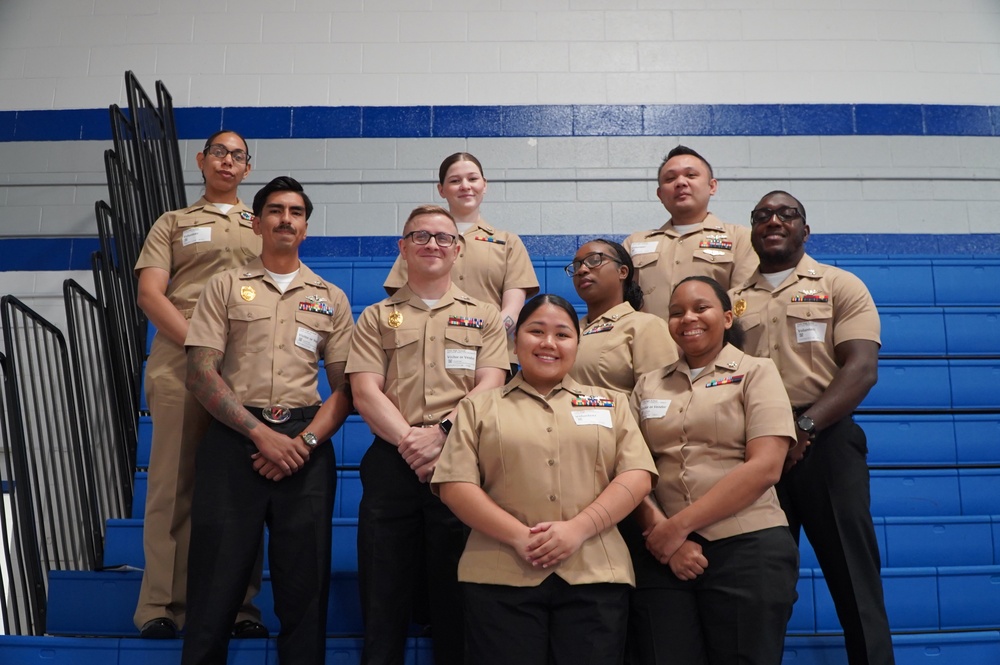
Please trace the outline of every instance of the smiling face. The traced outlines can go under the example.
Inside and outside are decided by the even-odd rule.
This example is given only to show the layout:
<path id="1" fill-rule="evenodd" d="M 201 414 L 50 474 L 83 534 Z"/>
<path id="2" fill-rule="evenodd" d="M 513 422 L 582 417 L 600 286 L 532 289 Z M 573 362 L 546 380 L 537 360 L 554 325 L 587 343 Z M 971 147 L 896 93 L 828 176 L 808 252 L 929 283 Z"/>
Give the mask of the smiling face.
<path id="1" fill-rule="evenodd" d="M 435 238 L 431 238 L 427 244 L 421 245 L 415 243 L 411 237 L 404 237 L 397 242 L 402 260 L 406 262 L 409 274 L 425 278 L 436 278 L 450 273 L 458 254 L 460 247 L 458 241 L 448 247 L 440 247 Z M 455 223 L 443 214 L 421 214 L 414 217 L 404 225 L 403 235 L 422 230 L 431 234 L 444 233 L 455 236 L 458 232 Z"/>
<path id="2" fill-rule="evenodd" d="M 658 177 L 657 195 L 661 202 L 678 224 L 690 224 L 702 221 L 708 212 L 709 201 L 717 189 L 717 181 L 710 177 L 709 169 L 703 161 L 692 155 L 682 154 L 671 158 L 661 167 Z"/>
<path id="3" fill-rule="evenodd" d="M 809 227 L 801 216 L 797 215 L 787 221 L 781 221 L 775 214 L 763 221 L 753 223 L 751 229 L 751 243 L 760 260 L 761 273 L 771 273 L 789 269 L 798 264 L 805 252 L 805 243 L 810 233 Z M 754 207 L 755 211 L 764 208 L 779 210 L 790 208 L 799 209 L 801 205 L 796 199 L 784 193 L 775 193 L 765 197 Z"/>
<path id="4" fill-rule="evenodd" d="M 723 305 L 710 285 L 699 281 L 688 281 L 679 285 L 673 293 L 668 308 L 668 326 L 671 336 L 684 354 L 690 367 L 695 368 L 704 367 L 714 359 L 722 349 L 725 330 L 733 326 L 733 311 L 723 311 Z"/>
<path id="5" fill-rule="evenodd" d="M 234 162 L 231 153 L 222 158 L 218 158 L 203 151 L 196 154 L 196 162 L 204 177 L 206 190 L 206 197 L 209 201 L 220 203 L 235 202 L 236 191 L 238 186 L 250 172 L 252 168 L 249 162 L 243 163 Z M 221 144 L 231 151 L 237 150 L 248 151 L 247 145 L 240 136 L 232 132 L 225 132 L 211 139 L 211 144 Z"/>
<path id="6" fill-rule="evenodd" d="M 256 234 L 261 236 L 264 249 L 268 252 L 282 252 L 295 251 L 306 237 L 307 227 L 306 206 L 301 193 L 290 191 L 278 191 L 269 195 L 262 207 L 260 216 L 254 218 L 253 229 Z"/>
<path id="7" fill-rule="evenodd" d="M 564 309 L 550 303 L 544 303 L 528 315 L 518 327 L 515 337 L 515 350 L 524 380 L 542 395 L 547 395 L 567 374 L 575 363 L 579 341 L 577 329 L 569 315 Z"/>
<path id="8" fill-rule="evenodd" d="M 450 211 L 453 215 L 462 218 L 477 214 L 487 188 L 487 183 L 475 162 L 464 160 L 460 160 L 451 165 L 446 172 L 443 183 L 438 184 L 438 193 L 447 201 Z"/>
<path id="9" fill-rule="evenodd" d="M 623 284 L 629 268 L 617 262 L 617 254 L 613 248 L 603 243 L 592 241 L 581 246 L 572 260 L 579 265 L 572 278 L 577 294 L 590 306 L 602 303 L 609 308 L 623 301 Z M 582 262 L 588 257 L 598 253 L 603 254 L 603 263 L 593 268 L 588 267 Z"/>

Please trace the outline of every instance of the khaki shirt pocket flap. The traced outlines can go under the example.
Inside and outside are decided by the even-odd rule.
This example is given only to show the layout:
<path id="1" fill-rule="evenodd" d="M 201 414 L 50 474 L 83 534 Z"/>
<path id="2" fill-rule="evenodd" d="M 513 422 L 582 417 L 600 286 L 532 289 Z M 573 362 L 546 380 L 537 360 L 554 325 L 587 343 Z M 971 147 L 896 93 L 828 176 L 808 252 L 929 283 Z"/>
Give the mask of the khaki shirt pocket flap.
<path id="1" fill-rule="evenodd" d="M 827 320 L 833 318 L 833 309 L 832 304 L 828 303 L 810 302 L 803 302 L 799 303 L 790 303 L 786 310 L 786 317 L 803 320 Z"/>
<path id="2" fill-rule="evenodd" d="M 252 322 L 271 318 L 272 314 L 272 310 L 267 307 L 254 305 L 243 304 L 230 307 L 228 314 L 230 320 L 237 321 Z"/>
<path id="3" fill-rule="evenodd" d="M 737 318 L 743 330 L 748 331 L 760 325 L 762 320 L 762 316 L 760 312 L 756 312 L 752 313 L 747 313 Z"/>
<path id="4" fill-rule="evenodd" d="M 333 328 L 332 316 L 317 312 L 297 311 L 295 317 L 297 322 L 316 331 L 323 332 L 332 332 Z"/>
<path id="5" fill-rule="evenodd" d="M 383 349 L 388 350 L 403 347 L 418 342 L 420 335 L 420 331 L 415 329 L 398 329 L 382 334 L 381 339 L 381 345 Z"/>
<path id="6" fill-rule="evenodd" d="M 474 328 L 460 327 L 450 327 L 445 330 L 445 338 L 449 341 L 464 346 L 481 347 L 483 343 L 482 334 L 482 330 Z"/>
<path id="7" fill-rule="evenodd" d="M 659 258 L 659 253 L 653 252 L 655 253 L 648 253 L 636 254 L 632 256 L 634 266 L 638 269 L 656 264 Z"/>

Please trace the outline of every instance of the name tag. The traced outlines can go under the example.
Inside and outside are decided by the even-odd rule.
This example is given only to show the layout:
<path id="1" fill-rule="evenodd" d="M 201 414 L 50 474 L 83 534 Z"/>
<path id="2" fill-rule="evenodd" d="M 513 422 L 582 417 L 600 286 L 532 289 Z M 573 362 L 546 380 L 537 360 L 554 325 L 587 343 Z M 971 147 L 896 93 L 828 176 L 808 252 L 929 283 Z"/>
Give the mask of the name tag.
<path id="1" fill-rule="evenodd" d="M 182 245 L 187 246 L 191 244 L 206 242 L 211 242 L 211 227 L 206 226 L 204 227 L 197 227 L 185 229 L 182 234 Z"/>
<path id="2" fill-rule="evenodd" d="M 475 370 L 477 354 L 476 350 L 472 349 L 445 349 L 445 367 L 449 370 Z"/>
<path id="3" fill-rule="evenodd" d="M 643 420 L 663 418 L 668 410 L 671 400 L 657 399 L 643 399 L 640 405 L 640 419 Z"/>
<path id="4" fill-rule="evenodd" d="M 596 425 L 611 429 L 612 427 L 612 420 L 610 410 L 595 408 L 584 410 L 572 410 L 571 414 L 577 426 Z"/>
<path id="5" fill-rule="evenodd" d="M 299 327 L 296 336 L 295 345 L 308 351 L 314 352 L 317 350 L 321 337 L 317 332 L 303 327 Z"/>
<path id="6" fill-rule="evenodd" d="M 810 322 L 795 323 L 796 339 L 797 343 L 822 342 L 825 340 L 825 335 L 827 327 L 827 323 L 810 321 Z"/>
<path id="7" fill-rule="evenodd" d="M 645 241 L 645 242 L 632 243 L 630 250 L 630 255 L 634 256 L 638 254 L 653 253 L 657 252 L 658 241 Z"/>

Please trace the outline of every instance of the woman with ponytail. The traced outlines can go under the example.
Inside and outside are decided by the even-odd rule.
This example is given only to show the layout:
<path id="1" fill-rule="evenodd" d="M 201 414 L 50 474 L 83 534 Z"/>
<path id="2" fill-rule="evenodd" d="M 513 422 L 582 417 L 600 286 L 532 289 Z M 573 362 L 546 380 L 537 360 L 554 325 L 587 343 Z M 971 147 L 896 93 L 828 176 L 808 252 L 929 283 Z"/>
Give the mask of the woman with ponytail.
<path id="1" fill-rule="evenodd" d="M 678 359 L 678 353 L 664 320 L 654 315 L 637 311 L 642 307 L 643 293 L 634 279 L 635 271 L 631 256 L 619 243 L 605 239 L 596 239 L 583 244 L 565 270 L 572 279 L 577 293 L 587 306 L 587 315 L 581 322 L 582 333 L 578 355 L 570 376 L 582 383 L 617 390 L 630 395 L 637 379 L 644 373 L 670 365 Z"/>

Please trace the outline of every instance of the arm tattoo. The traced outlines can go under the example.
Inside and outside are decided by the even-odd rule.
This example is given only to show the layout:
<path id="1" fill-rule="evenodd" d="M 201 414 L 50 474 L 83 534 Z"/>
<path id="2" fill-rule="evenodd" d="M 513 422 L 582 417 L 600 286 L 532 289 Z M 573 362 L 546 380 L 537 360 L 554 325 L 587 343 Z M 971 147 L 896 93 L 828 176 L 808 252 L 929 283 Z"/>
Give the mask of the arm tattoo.
<path id="1" fill-rule="evenodd" d="M 509 315 L 505 317 L 503 323 L 506 330 L 509 332 L 514 325 L 514 321 Z"/>
<path id="2" fill-rule="evenodd" d="M 223 352 L 205 347 L 192 347 L 187 351 L 188 367 L 186 383 L 188 389 L 215 419 L 246 436 L 259 424 L 244 408 L 233 391 L 223 380 L 220 373 L 223 357 Z"/>

